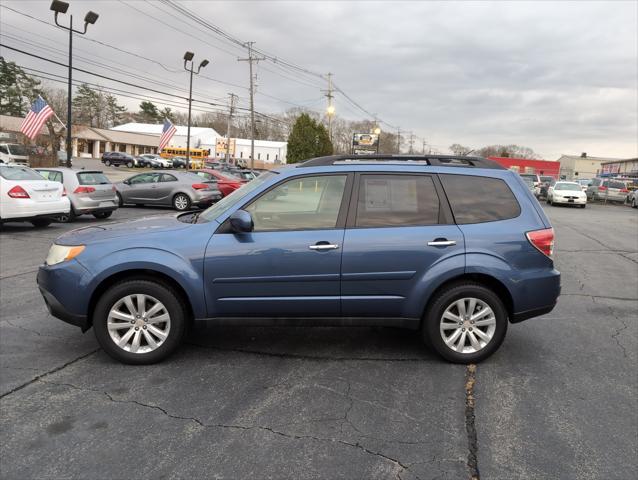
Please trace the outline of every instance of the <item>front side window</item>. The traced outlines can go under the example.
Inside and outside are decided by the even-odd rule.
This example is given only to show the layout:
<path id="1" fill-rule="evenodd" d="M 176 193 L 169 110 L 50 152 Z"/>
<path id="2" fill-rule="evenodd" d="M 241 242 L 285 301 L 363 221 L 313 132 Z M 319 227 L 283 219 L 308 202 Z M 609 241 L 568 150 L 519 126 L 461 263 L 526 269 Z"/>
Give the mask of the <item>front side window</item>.
<path id="1" fill-rule="evenodd" d="M 361 176 L 360 181 L 355 226 L 360 227 L 379 227 L 429 225 L 438 224 L 440 205 L 438 195 L 431 177 L 419 175 L 376 175 L 370 174 Z"/>
<path id="2" fill-rule="evenodd" d="M 260 197 L 245 208 L 252 215 L 254 223 L 254 231 L 268 231 L 322 229 L 336 228 L 337 221 L 346 183 L 347 175 L 324 175 L 292 179 L 280 184 Z"/>
<path id="3" fill-rule="evenodd" d="M 442 174 L 440 177 L 455 218 L 457 224 L 473 224 L 514 218 L 520 215 L 521 210 L 518 202 L 507 184 L 502 179 L 465 175 Z"/>
<path id="4" fill-rule="evenodd" d="M 159 176 L 158 174 L 152 173 L 144 173 L 146 174 L 142 174 L 132 177 L 129 181 L 130 184 L 136 184 L 151 183 L 156 182 Z"/>

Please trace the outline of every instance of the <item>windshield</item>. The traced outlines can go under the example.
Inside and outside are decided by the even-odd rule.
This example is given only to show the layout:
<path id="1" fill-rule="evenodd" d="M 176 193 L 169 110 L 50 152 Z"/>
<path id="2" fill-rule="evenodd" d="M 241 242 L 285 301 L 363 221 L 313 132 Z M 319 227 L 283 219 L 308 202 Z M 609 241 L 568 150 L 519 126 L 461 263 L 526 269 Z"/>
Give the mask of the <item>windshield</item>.
<path id="1" fill-rule="evenodd" d="M 5 179 L 10 180 L 46 180 L 42 176 L 35 171 L 27 167 L 18 167 L 14 166 L 0 165 L 0 176 Z"/>
<path id="2" fill-rule="evenodd" d="M 557 183 L 554 188 L 556 190 L 580 191 L 581 191 L 581 187 L 580 184 L 574 183 Z"/>
<path id="3" fill-rule="evenodd" d="M 522 180 L 529 186 L 534 186 L 535 182 L 535 178 L 533 177 L 522 177 Z"/>
<path id="4" fill-rule="evenodd" d="M 269 172 L 268 174 L 260 175 L 257 179 L 245 184 L 241 187 L 222 199 L 211 207 L 202 212 L 198 219 L 201 222 L 206 222 L 214 220 L 253 191 L 272 178 L 277 173 Z"/>
<path id="5" fill-rule="evenodd" d="M 26 147 L 20 144 L 8 144 L 9 152 L 11 155 L 22 156 L 27 156 L 28 154 Z"/>

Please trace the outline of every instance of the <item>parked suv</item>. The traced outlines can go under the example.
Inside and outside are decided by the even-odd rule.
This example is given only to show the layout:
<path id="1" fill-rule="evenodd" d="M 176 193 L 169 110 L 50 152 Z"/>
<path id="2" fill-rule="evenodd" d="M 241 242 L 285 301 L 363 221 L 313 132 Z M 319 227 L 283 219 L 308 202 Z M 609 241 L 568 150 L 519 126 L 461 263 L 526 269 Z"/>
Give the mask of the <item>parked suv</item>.
<path id="1" fill-rule="evenodd" d="M 101 171 L 81 170 L 73 170 L 69 168 L 39 168 L 35 170 L 48 180 L 62 183 L 71 203 L 71 211 L 67 214 L 63 214 L 57 217 L 58 221 L 65 222 L 72 222 L 78 215 L 91 214 L 98 219 L 108 219 L 120 204 L 114 186 Z"/>
<path id="2" fill-rule="evenodd" d="M 105 152 L 102 156 L 101 160 L 104 165 L 109 166 L 117 166 L 124 165 L 129 168 L 133 168 L 137 163 L 134 157 L 126 153 L 120 152 Z"/>
<path id="3" fill-rule="evenodd" d="M 495 352 L 503 341 L 508 325 L 552 311 L 560 292 L 560 275 L 552 260 L 554 232 L 541 207 L 519 176 L 491 161 L 476 157 L 371 155 L 367 156 L 329 156 L 262 174 L 205 211 L 153 217 L 86 228 L 64 234 L 56 240 L 38 274 L 38 284 L 51 314 L 86 331 L 93 326 L 97 340 L 107 353 L 124 363 L 149 364 L 166 358 L 181 343 L 187 323 L 207 320 L 237 325 L 368 325 L 401 327 L 419 330 L 425 342 L 448 361 L 463 363 L 479 362 Z"/>

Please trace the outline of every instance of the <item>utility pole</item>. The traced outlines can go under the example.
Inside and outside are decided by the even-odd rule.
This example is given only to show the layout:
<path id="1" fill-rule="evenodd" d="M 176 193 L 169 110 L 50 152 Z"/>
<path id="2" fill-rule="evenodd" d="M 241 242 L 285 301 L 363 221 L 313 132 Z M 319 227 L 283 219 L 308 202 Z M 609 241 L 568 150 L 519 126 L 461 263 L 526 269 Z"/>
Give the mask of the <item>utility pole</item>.
<path id="1" fill-rule="evenodd" d="M 265 60 L 264 56 L 257 57 L 253 55 L 253 46 L 255 42 L 250 41 L 245 44 L 248 49 L 248 58 L 244 59 L 238 59 L 238 61 L 246 61 L 249 63 L 250 85 L 250 100 L 251 122 L 251 169 L 254 169 L 254 145 L 255 129 L 254 106 L 254 85 L 253 62 L 257 63 L 261 60 Z"/>
<path id="2" fill-rule="evenodd" d="M 335 112 L 335 108 L 332 101 L 334 97 L 333 92 L 334 90 L 332 84 L 332 73 L 327 73 L 328 83 L 328 90 L 322 90 L 325 94 L 328 100 L 328 104 L 326 112 L 328 121 L 328 128 L 329 138 L 332 143 L 332 118 Z"/>
<path id="3" fill-rule="evenodd" d="M 412 132 L 410 132 L 409 143 L 410 147 L 409 148 L 409 153 L 412 154 L 413 154 L 414 137 L 415 137 L 414 133 Z"/>
<path id="4" fill-rule="evenodd" d="M 422 151 L 423 155 L 425 155 L 426 142 L 427 141 L 423 140 Z"/>
<path id="5" fill-rule="evenodd" d="M 235 105 L 235 101 L 238 96 L 232 93 L 229 93 L 230 97 L 229 113 L 228 117 L 226 137 L 226 163 L 229 163 L 230 157 L 230 132 L 231 126 L 232 116 L 234 112 Z"/>
<path id="6" fill-rule="evenodd" d="M 402 128 L 398 127 L 397 134 L 397 153 L 400 154 L 401 136 L 401 129 Z"/>

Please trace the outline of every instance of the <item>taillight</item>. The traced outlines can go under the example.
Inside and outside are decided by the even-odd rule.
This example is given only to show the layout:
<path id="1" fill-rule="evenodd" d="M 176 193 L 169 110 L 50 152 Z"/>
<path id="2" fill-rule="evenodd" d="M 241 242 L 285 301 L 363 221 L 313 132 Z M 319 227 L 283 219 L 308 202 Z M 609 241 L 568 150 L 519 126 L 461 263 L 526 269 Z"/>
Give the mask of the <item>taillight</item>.
<path id="1" fill-rule="evenodd" d="M 94 187 L 86 186 L 80 186 L 76 188 L 73 193 L 77 194 L 82 193 L 90 193 L 95 192 L 96 189 Z"/>
<path id="2" fill-rule="evenodd" d="M 625 193 L 629 193 L 629 190 L 626 188 L 622 188 L 624 189 L 620 189 L 620 192 Z"/>
<path id="3" fill-rule="evenodd" d="M 9 197 L 19 199 L 19 198 L 26 199 L 31 197 L 29 195 L 21 186 L 17 185 L 8 191 L 8 193 Z"/>
<path id="4" fill-rule="evenodd" d="M 526 233 L 527 238 L 532 245 L 536 248 L 542 253 L 551 258 L 553 254 L 554 240 L 554 232 L 553 228 L 546 229 L 531 231 Z"/>
<path id="5" fill-rule="evenodd" d="M 62 196 L 67 196 L 67 192 L 65 187 L 63 187 L 63 191 Z"/>
<path id="6" fill-rule="evenodd" d="M 605 186 L 599 186 L 598 189 L 598 191 L 606 191 L 607 189 L 607 187 Z"/>
<path id="7" fill-rule="evenodd" d="M 208 189 L 209 187 L 209 185 L 201 183 L 197 183 L 192 185 L 192 188 L 196 190 Z"/>
<path id="8" fill-rule="evenodd" d="M 112 191 L 116 192 L 116 188 L 115 185 L 112 185 Z"/>

